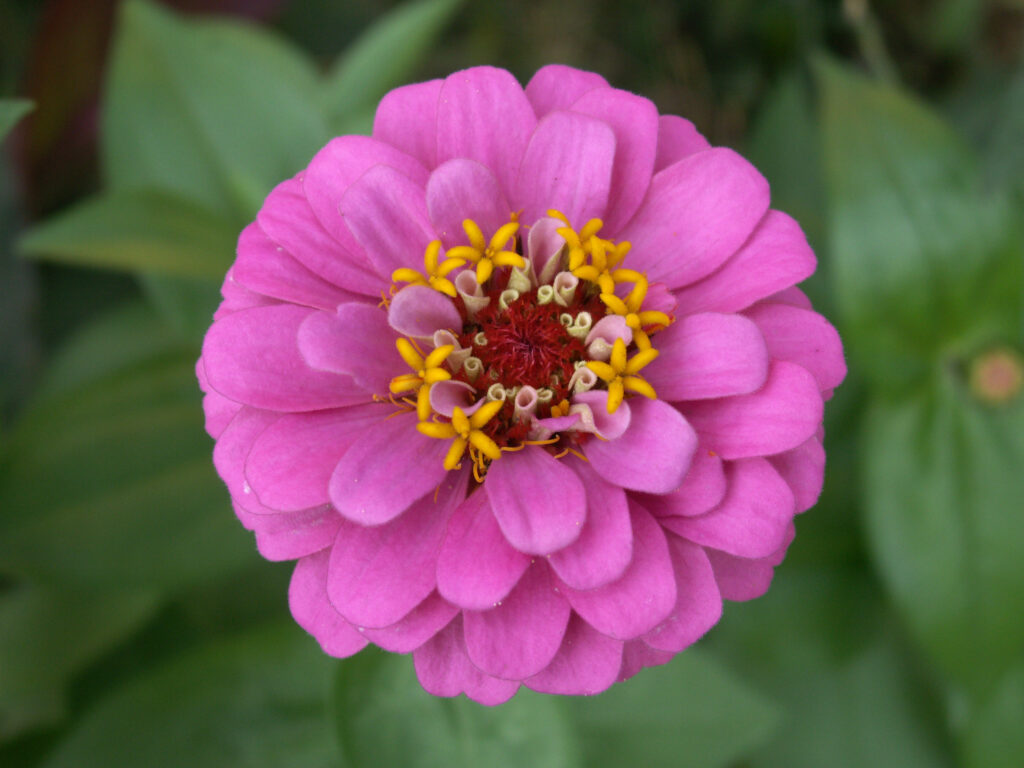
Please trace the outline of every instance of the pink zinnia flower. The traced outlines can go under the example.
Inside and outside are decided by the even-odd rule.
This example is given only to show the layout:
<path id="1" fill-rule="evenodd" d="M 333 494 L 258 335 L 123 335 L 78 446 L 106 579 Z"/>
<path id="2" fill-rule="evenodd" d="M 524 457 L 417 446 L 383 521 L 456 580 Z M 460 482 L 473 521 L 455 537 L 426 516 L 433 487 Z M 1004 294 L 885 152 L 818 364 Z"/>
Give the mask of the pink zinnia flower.
<path id="1" fill-rule="evenodd" d="M 597 74 L 549 65 L 523 89 L 507 71 L 483 67 L 393 91 L 379 104 L 372 137 L 346 136 L 331 140 L 301 173 L 272 190 L 255 222 L 244 230 L 198 365 L 216 466 L 230 491 L 236 512 L 269 560 L 297 559 L 289 597 L 293 616 L 332 656 L 349 656 L 369 644 L 412 655 L 420 682 L 431 693 L 498 704 L 523 685 L 542 692 L 589 695 L 667 660 L 702 636 L 720 617 L 723 599 L 746 600 L 763 594 L 793 535 L 793 517 L 817 501 L 823 477 L 822 404 L 846 374 L 839 337 L 794 285 L 814 272 L 815 258 L 796 222 L 769 207 L 768 184 L 750 164 L 730 149 L 712 148 L 687 120 L 659 115 L 651 101 L 611 87 Z"/>

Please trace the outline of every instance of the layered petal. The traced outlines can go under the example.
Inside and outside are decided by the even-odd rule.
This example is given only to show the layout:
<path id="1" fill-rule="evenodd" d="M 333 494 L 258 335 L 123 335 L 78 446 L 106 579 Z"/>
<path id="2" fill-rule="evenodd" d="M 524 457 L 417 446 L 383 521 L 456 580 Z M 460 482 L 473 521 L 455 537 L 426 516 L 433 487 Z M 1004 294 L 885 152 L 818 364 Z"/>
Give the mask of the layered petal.
<path id="1" fill-rule="evenodd" d="M 691 516 L 704 514 L 718 505 L 724 497 L 728 485 L 722 459 L 713 452 L 699 448 L 695 453 L 688 472 L 681 486 L 673 492 L 659 495 L 643 495 L 643 505 L 656 516 Z"/>
<path id="2" fill-rule="evenodd" d="M 318 552 L 331 545 L 343 521 L 334 509 L 327 504 L 310 509 L 272 514 L 253 514 L 236 502 L 233 506 L 236 514 L 243 526 L 254 533 L 258 551 L 266 560 L 276 561 L 293 560 Z"/>
<path id="3" fill-rule="evenodd" d="M 646 273 L 651 282 L 663 282 L 672 290 L 688 285 L 713 272 L 742 246 L 768 209 L 769 193 L 767 181 L 744 159 L 730 149 L 715 148 L 688 156 L 653 176 L 644 204 L 619 236 L 633 243 L 630 258 L 632 268 Z"/>
<path id="4" fill-rule="evenodd" d="M 573 609 L 593 627 L 603 634 L 622 640 L 635 638 L 653 629 L 667 618 L 677 602 L 676 581 L 665 535 L 659 525 L 645 509 L 633 502 L 630 506 L 634 545 L 632 562 L 618 580 L 599 588 L 582 591 L 567 588 L 563 590 Z"/>
<path id="5" fill-rule="evenodd" d="M 587 518 L 578 540 L 549 556 L 550 564 L 561 580 L 574 589 L 587 590 L 602 586 L 619 578 L 628 566 L 633 556 L 633 532 L 626 495 L 622 489 L 606 481 L 585 462 L 565 459 L 579 476 L 586 490 Z"/>
<path id="6" fill-rule="evenodd" d="M 509 594 L 531 563 L 531 557 L 518 551 L 508 544 L 491 510 L 487 494 L 479 489 L 462 502 L 451 517 L 437 563 L 437 585 L 441 596 L 464 609 L 485 610 L 495 606 Z"/>
<path id="7" fill-rule="evenodd" d="M 795 284 L 809 277 L 816 269 L 816 259 L 799 225 L 788 215 L 774 210 L 767 213 L 747 242 L 716 271 L 698 282 L 686 286 L 676 294 L 680 306 L 687 307 L 690 312 L 712 311 L 719 312 L 736 312 Z"/>
<path id="8" fill-rule="evenodd" d="M 436 696 L 453 697 L 463 693 L 478 703 L 490 706 L 500 704 L 512 697 L 519 688 L 519 683 L 511 680 L 504 680 L 485 674 L 471 662 L 467 654 L 463 634 L 463 619 L 458 615 L 449 625 L 416 650 L 413 655 L 415 671 L 421 684 L 426 691 Z"/>
<path id="9" fill-rule="evenodd" d="M 429 215 L 435 233 L 445 248 L 468 243 L 462 223 L 465 219 L 471 219 L 487 234 L 493 233 L 509 221 L 512 210 L 494 174 L 490 169 L 472 159 L 456 158 L 443 163 L 431 175 L 426 188 L 426 199 Z"/>
<path id="10" fill-rule="evenodd" d="M 606 122 L 573 112 L 559 111 L 548 114 L 538 125 L 531 137 L 520 166 L 512 202 L 516 209 L 522 209 L 524 221 L 532 222 L 544 216 L 547 210 L 554 209 L 566 215 L 573 224 L 580 226 L 591 218 L 601 218 L 605 213 L 609 201 L 616 150 L 615 134 Z"/>
<path id="11" fill-rule="evenodd" d="M 344 375 L 361 390 L 364 401 L 374 394 L 386 394 L 391 378 L 409 370 L 394 348 L 397 335 L 388 322 L 388 315 L 376 306 L 368 304 L 342 304 L 335 313 L 318 312 L 310 314 L 299 327 L 297 336 L 298 346 L 304 360 L 313 369 Z"/>
<path id="12" fill-rule="evenodd" d="M 577 474 L 543 449 L 531 446 L 519 451 L 505 453 L 491 465 L 484 486 L 495 517 L 508 542 L 519 551 L 530 554 L 547 554 L 560 550 L 578 538 L 586 519 L 587 509 L 584 487 Z"/>
<path id="13" fill-rule="evenodd" d="M 831 390 L 842 382 L 846 374 L 846 368 L 841 341 L 835 328 L 818 313 L 786 304 L 760 303 L 746 310 L 746 315 L 757 324 L 765 338 L 771 358 L 796 363 L 810 372 L 815 378 L 821 391 Z"/>
<path id="14" fill-rule="evenodd" d="M 528 688 L 545 693 L 575 695 L 593 695 L 606 689 L 615 682 L 622 664 L 623 643 L 598 632 L 577 615 L 573 614 L 568 625 L 559 651 L 542 671 L 524 681 Z"/>
<path id="15" fill-rule="evenodd" d="M 447 297 L 432 288 L 421 285 L 409 285 L 398 292 L 390 302 L 387 318 L 391 328 L 403 335 L 424 338 L 431 338 L 435 331 L 444 329 L 456 331 L 461 330 L 462 319 L 452 303 Z"/>
<path id="16" fill-rule="evenodd" d="M 443 484 L 436 501 L 430 495 L 415 503 L 401 516 L 383 525 L 371 527 L 346 522 L 339 532 L 332 548 L 327 581 L 327 592 L 332 604 L 349 622 L 359 626 L 380 628 L 395 624 L 414 609 L 434 591 L 436 562 L 449 516 L 465 492 L 465 475 L 461 474 L 456 481 Z"/>
<path id="17" fill-rule="evenodd" d="M 376 110 L 373 128 L 373 138 L 391 145 L 416 159 L 428 170 L 437 166 L 437 112 L 442 83 L 440 79 L 403 86 L 393 90 L 384 96 Z"/>
<path id="18" fill-rule="evenodd" d="M 514 590 L 497 606 L 483 612 L 463 611 L 464 635 L 468 656 L 479 669 L 491 676 L 512 680 L 522 680 L 540 672 L 550 663 L 561 646 L 570 616 L 569 604 L 556 587 L 556 583 L 545 563 L 537 561 L 522 577 Z"/>
<path id="19" fill-rule="evenodd" d="M 684 317 L 656 336 L 659 357 L 644 369 L 644 376 L 661 398 L 672 401 L 716 398 L 753 392 L 764 384 L 769 368 L 769 356 L 765 341 L 756 323 L 742 316 L 713 313 L 700 313 Z"/>
<path id="20" fill-rule="evenodd" d="M 747 395 L 687 403 L 684 409 L 687 418 L 701 437 L 701 443 L 726 459 L 771 455 L 796 447 L 815 434 L 822 421 L 823 403 L 813 376 L 796 364 L 785 362 L 773 362 L 764 386 L 756 392 Z"/>
<path id="21" fill-rule="evenodd" d="M 627 489 L 656 494 L 669 493 L 680 486 L 685 476 L 697 445 L 696 433 L 679 411 L 663 401 L 635 398 L 630 401 L 631 417 L 628 429 L 617 439 L 607 441 L 591 440 L 585 447 L 586 456 L 595 470 L 607 480 Z"/>
<path id="22" fill-rule="evenodd" d="M 677 601 L 674 609 L 668 618 L 644 636 L 644 641 L 653 648 L 666 651 L 679 652 L 695 642 L 717 623 L 722 614 L 722 600 L 708 556 L 702 548 L 677 536 L 669 535 L 667 541 L 677 583 Z"/>
<path id="23" fill-rule="evenodd" d="M 437 113 L 437 160 L 439 164 L 454 158 L 467 158 L 476 161 L 492 170 L 507 197 L 514 187 L 519 164 L 536 124 L 536 116 L 520 84 L 506 71 L 486 66 L 472 68 L 455 73 L 446 78 L 441 88 Z"/>
<path id="24" fill-rule="evenodd" d="M 394 519 L 419 499 L 439 486 L 443 487 L 461 482 L 459 472 L 447 472 L 442 465 L 448 447 L 445 441 L 429 438 L 416 431 L 416 413 L 400 413 L 378 423 L 346 451 L 331 477 L 328 488 L 331 501 L 341 514 L 356 523 L 369 526 L 379 525 Z"/>
<path id="25" fill-rule="evenodd" d="M 381 628 L 365 628 L 362 634 L 367 639 L 384 649 L 396 653 L 410 653 L 425 644 L 454 619 L 460 612 L 458 607 L 446 601 L 435 592 L 430 595 L 399 621 L 387 627 Z"/>
<path id="26" fill-rule="evenodd" d="M 683 118 L 673 115 L 662 115 L 659 119 L 659 126 L 655 172 L 660 171 L 693 154 L 710 148 L 710 144 L 697 130 L 693 123 Z"/>
<path id="27" fill-rule="evenodd" d="M 288 595 L 290 610 L 297 623 L 314 637 L 328 655 L 343 658 L 353 655 L 366 646 L 368 641 L 335 611 L 328 600 L 326 590 L 327 570 L 330 553 L 327 549 L 298 560 L 292 576 Z"/>
<path id="28" fill-rule="evenodd" d="M 693 517 L 664 517 L 660 519 L 662 525 L 673 532 L 693 542 L 738 556 L 748 558 L 764 557 L 777 550 L 783 542 L 795 511 L 795 502 L 793 494 L 786 482 L 765 458 L 751 458 L 732 462 L 727 466 L 728 490 L 721 504 L 706 514 Z"/>
<path id="29" fill-rule="evenodd" d="M 531 79 L 525 89 L 526 95 L 533 107 L 538 118 L 542 118 L 549 112 L 566 109 L 586 93 L 595 89 L 610 88 L 606 80 L 601 75 L 558 64 L 551 64 L 540 68 Z"/>
<path id="30" fill-rule="evenodd" d="M 310 411 L 356 404 L 365 398 L 348 377 L 312 369 L 299 353 L 297 339 L 299 326 L 315 311 L 291 305 L 275 305 L 247 309 L 222 317 L 213 324 L 204 340 L 202 356 L 210 387 L 229 399 L 256 407 L 279 411 Z"/>

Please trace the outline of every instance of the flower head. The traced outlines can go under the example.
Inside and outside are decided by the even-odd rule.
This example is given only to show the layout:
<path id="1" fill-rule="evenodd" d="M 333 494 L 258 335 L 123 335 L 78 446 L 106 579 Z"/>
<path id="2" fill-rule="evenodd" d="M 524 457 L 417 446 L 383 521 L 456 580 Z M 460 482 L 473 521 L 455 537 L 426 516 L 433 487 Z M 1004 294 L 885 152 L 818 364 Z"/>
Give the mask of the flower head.
<path id="1" fill-rule="evenodd" d="M 667 660 L 702 636 L 720 617 L 723 599 L 744 600 L 763 594 L 793 535 L 793 518 L 817 500 L 823 475 L 822 406 L 846 374 L 839 337 L 794 285 L 814 272 L 815 259 L 795 221 L 769 208 L 768 187 L 761 175 L 734 151 L 711 147 L 685 119 L 659 115 L 650 101 L 611 87 L 599 75 L 549 65 L 523 89 L 506 71 L 482 67 L 392 91 L 379 105 L 372 136 L 335 138 L 296 176 L 273 189 L 254 223 L 244 230 L 197 368 L 217 465 L 240 518 L 267 559 L 297 560 L 289 596 L 293 615 L 333 656 L 349 656 L 369 644 L 411 655 L 426 690 L 498 704 L 523 686 L 551 693 L 591 694 Z"/>

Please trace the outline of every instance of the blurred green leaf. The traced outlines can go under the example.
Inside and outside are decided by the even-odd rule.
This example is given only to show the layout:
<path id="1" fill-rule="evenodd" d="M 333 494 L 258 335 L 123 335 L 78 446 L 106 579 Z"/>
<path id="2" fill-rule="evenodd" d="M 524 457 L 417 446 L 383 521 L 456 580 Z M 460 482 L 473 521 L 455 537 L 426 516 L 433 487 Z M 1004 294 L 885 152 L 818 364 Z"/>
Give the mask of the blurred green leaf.
<path id="1" fill-rule="evenodd" d="M 205 434 L 192 354 L 170 354 L 94 380 L 84 387 L 35 403 L 13 431 L 0 472 L 0 568 L 44 581 L 73 586 L 176 588 L 234 570 L 252 558 L 252 545 L 230 514 L 224 489 L 210 464 L 211 442 Z"/>
<path id="2" fill-rule="evenodd" d="M 152 595 L 140 592 L 83 593 L 65 590 L 57 591 L 31 586 L 14 588 L 0 595 L 0 739 L 9 738 L 27 729 L 53 724 L 65 715 L 66 688 L 71 676 L 138 627 L 153 614 L 157 603 Z"/>
<path id="3" fill-rule="evenodd" d="M 950 375 L 917 399 L 899 403 L 877 403 L 867 411 L 863 448 L 868 536 L 881 574 L 918 641 L 952 678 L 975 693 L 991 685 L 1024 645 L 1024 515 L 1020 514 L 1024 488 L 1024 403 L 1022 399 L 997 409 L 978 405 Z"/>
<path id="4" fill-rule="evenodd" d="M 220 281 L 233 259 L 237 230 L 231 221 L 175 194 L 156 190 L 122 190 L 95 197 L 31 229 L 19 242 L 20 249 L 27 255 L 75 264 L 136 271 L 147 271 L 174 274 Z"/>
<path id="5" fill-rule="evenodd" d="M 182 20 L 158 6 L 141 0 L 131 0 L 123 5 L 106 87 L 107 98 L 103 118 L 104 160 L 109 183 L 115 191 L 130 188 L 161 188 L 193 200 L 236 222 L 237 228 L 251 220 L 264 197 L 275 184 L 296 174 L 329 138 L 325 117 L 317 109 L 317 84 L 311 69 L 296 51 L 257 29 L 225 24 Z"/>
<path id="6" fill-rule="evenodd" d="M 24 99 L 0 99 L 0 142 L 4 139 L 10 130 L 26 115 L 31 112 L 34 106 L 31 101 Z"/>
<path id="7" fill-rule="evenodd" d="M 167 327 L 153 309 L 140 301 L 134 301 L 114 308 L 74 332 L 68 341 L 52 355 L 35 390 L 35 397 L 45 400 L 61 394 L 71 392 L 101 377 L 142 362 L 161 358 L 174 351 L 183 352 L 188 351 Z"/>
<path id="8" fill-rule="evenodd" d="M 1013 186 L 1024 193 L 1024 109 L 1024 66 L 1021 66 L 1000 97 L 993 113 L 994 120 L 990 127 L 985 155 L 987 175 L 991 182 L 998 185 Z"/>
<path id="9" fill-rule="evenodd" d="M 340 664 L 336 684 L 334 713 L 345 764 L 354 768 L 386 766 L 453 768 L 540 766 L 559 768 L 579 765 L 576 743 L 559 699 L 522 690 L 509 702 L 489 709 L 463 698 L 445 699 L 426 694 L 417 681 L 411 658 L 370 650 Z"/>
<path id="10" fill-rule="evenodd" d="M 748 688 L 701 650 L 691 648 L 664 667 L 645 670 L 630 680 L 594 697 L 575 697 L 569 701 L 587 766 L 617 766 L 641 764 L 648 768 L 712 768 L 730 765 L 765 742 L 779 723 L 779 712 L 759 694 Z"/>
<path id="11" fill-rule="evenodd" d="M 789 717 L 775 740 L 750 760 L 751 768 L 890 768 L 944 768 L 952 764 L 941 740 L 919 715 L 923 705 L 914 679 L 907 674 L 906 660 L 889 644 L 878 642 L 848 663 L 834 670 L 795 674 L 790 677 L 787 694 L 790 705 Z"/>
<path id="12" fill-rule="evenodd" d="M 332 662 L 299 628 L 289 626 L 264 629 L 225 640 L 191 653 L 132 682 L 102 700 L 88 712 L 44 764 L 45 768 L 153 768 L 189 766 L 193 768 L 278 768 L 283 765 L 316 768 L 338 765 L 337 751 L 325 709 Z"/>
<path id="13" fill-rule="evenodd" d="M 1018 218 L 1005 194 L 983 194 L 976 159 L 949 127 L 921 105 L 891 87 L 867 81 L 824 60 L 818 65 L 823 107 L 824 154 L 831 209 L 831 237 L 834 283 L 849 353 L 878 389 L 901 392 L 923 381 L 942 359 L 998 338 L 1016 337 L 1022 317 L 1022 248 Z"/>
<path id="14" fill-rule="evenodd" d="M 992 696 L 976 711 L 968 724 L 965 735 L 965 755 L 967 768 L 1019 768 L 1024 762 L 1024 664 L 1020 660 L 1003 678 Z"/>
<path id="15" fill-rule="evenodd" d="M 324 85 L 324 101 L 333 125 L 341 132 L 364 132 L 365 120 L 363 113 L 372 113 L 377 103 L 387 91 L 405 82 L 427 55 L 463 0 L 413 0 L 402 5 L 381 18 L 350 46 L 335 64 Z"/>

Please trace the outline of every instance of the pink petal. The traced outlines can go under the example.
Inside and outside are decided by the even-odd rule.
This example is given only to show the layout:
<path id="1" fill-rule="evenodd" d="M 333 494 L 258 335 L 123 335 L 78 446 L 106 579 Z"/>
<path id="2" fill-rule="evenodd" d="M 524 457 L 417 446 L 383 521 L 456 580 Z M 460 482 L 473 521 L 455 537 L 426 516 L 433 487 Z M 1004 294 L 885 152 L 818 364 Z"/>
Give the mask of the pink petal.
<path id="1" fill-rule="evenodd" d="M 392 328 L 402 335 L 423 338 L 431 337 L 437 330 L 446 329 L 458 333 L 462 331 L 462 319 L 451 300 L 445 295 L 429 287 L 421 285 L 409 285 L 398 292 L 391 301 L 387 317 Z"/>
<path id="2" fill-rule="evenodd" d="M 793 449 L 771 457 L 770 462 L 789 485 L 795 496 L 797 513 L 804 512 L 816 503 L 821 493 L 824 481 L 825 451 L 818 437 L 812 437 L 804 443 Z"/>
<path id="3" fill-rule="evenodd" d="M 523 221 L 532 222 L 544 216 L 548 208 L 563 212 L 577 228 L 591 218 L 604 216 L 607 208 L 616 146 L 614 133 L 606 123 L 576 112 L 552 112 L 541 120 L 531 137 L 520 167 L 512 202 L 515 208 L 523 210 Z"/>
<path id="4" fill-rule="evenodd" d="M 722 600 L 709 559 L 702 548 L 676 536 L 668 535 L 667 540 L 677 582 L 677 600 L 674 610 L 666 620 L 644 636 L 644 641 L 653 648 L 668 651 L 679 652 L 695 642 L 717 623 L 722 614 Z"/>
<path id="5" fill-rule="evenodd" d="M 697 130 L 692 122 L 683 118 L 673 115 L 662 115 L 659 119 L 659 128 L 657 154 L 655 165 L 655 173 L 695 153 L 709 149 L 711 145 Z"/>
<path id="6" fill-rule="evenodd" d="M 438 414 L 451 418 L 454 412 L 455 407 L 460 407 L 467 416 L 472 415 L 484 402 L 484 398 L 477 395 L 475 389 L 470 385 L 464 382 L 456 380 L 445 380 L 432 385 L 429 392 L 430 407 Z"/>
<path id="7" fill-rule="evenodd" d="M 631 268 L 646 272 L 651 282 L 663 282 L 674 291 L 712 273 L 741 247 L 768 209 L 769 191 L 767 183 L 758 171 L 737 153 L 725 148 L 714 148 L 689 156 L 653 176 L 645 202 L 620 237 L 633 243 L 628 262 Z"/>
<path id="8" fill-rule="evenodd" d="M 594 439 L 587 443 L 585 452 L 594 469 L 607 480 L 624 488 L 643 492 L 660 494 L 671 492 L 680 486 L 686 474 L 697 445 L 697 436 L 685 418 L 672 406 L 662 401 L 637 397 L 630 400 L 631 416 L 629 427 L 620 438 L 608 441 Z"/>
<path id="9" fill-rule="evenodd" d="M 369 640 L 384 649 L 396 653 L 409 653 L 414 651 L 432 638 L 458 615 L 459 609 L 446 601 L 434 592 L 398 622 L 388 627 L 376 629 L 367 627 L 362 634 Z"/>
<path id="10" fill-rule="evenodd" d="M 434 238 L 426 207 L 423 184 L 390 167 L 381 165 L 367 171 L 345 191 L 340 203 L 340 213 L 352 234 L 365 251 L 367 258 L 379 275 L 389 279 L 394 270 L 405 267 L 421 267 L 426 246 Z"/>
<path id="11" fill-rule="evenodd" d="M 813 309 L 812 303 L 805 293 L 799 288 L 795 286 L 791 286 L 771 295 L 763 300 L 767 303 L 776 303 L 783 304 L 809 310 Z"/>
<path id="12" fill-rule="evenodd" d="M 653 649 L 641 640 L 637 639 L 625 643 L 623 649 L 623 661 L 619 672 L 618 681 L 622 682 L 631 678 L 644 668 L 663 665 L 675 658 L 675 653 Z"/>
<path id="13" fill-rule="evenodd" d="M 782 560 L 795 532 L 794 526 L 790 525 L 784 543 L 775 553 L 763 558 L 751 559 L 741 558 L 713 549 L 706 550 L 723 598 L 733 601 L 745 601 L 755 599 L 761 596 L 769 589 L 774 573 L 774 569 Z"/>
<path id="14" fill-rule="evenodd" d="M 699 448 L 695 453 L 688 472 L 681 486 L 676 491 L 661 495 L 645 495 L 643 499 L 644 506 L 657 517 L 670 516 L 691 516 L 704 514 L 719 504 L 725 496 L 727 485 L 722 459 L 712 452 Z"/>
<path id="15" fill-rule="evenodd" d="M 518 82 L 505 70 L 483 66 L 454 73 L 445 79 L 440 92 L 437 120 L 437 160 L 439 164 L 453 158 L 468 158 L 481 163 L 494 173 L 507 197 L 512 189 L 520 162 L 536 123 L 533 109 Z"/>
<path id="16" fill-rule="evenodd" d="M 712 511 L 698 517 L 663 517 L 660 521 L 664 527 L 693 542 L 742 557 L 753 558 L 763 557 L 777 550 L 783 541 L 795 511 L 794 495 L 784 480 L 765 458 L 753 458 L 731 462 L 727 469 L 729 488 L 723 502 Z"/>
<path id="17" fill-rule="evenodd" d="M 426 202 L 434 231 L 446 249 L 469 242 L 461 223 L 467 218 L 475 221 L 488 238 L 502 226 L 510 221 L 511 208 L 500 188 L 497 179 L 489 169 L 474 160 L 460 158 L 447 161 L 432 173 L 426 188 Z"/>
<path id="18" fill-rule="evenodd" d="M 331 476 L 343 454 L 362 433 L 387 417 L 395 409 L 389 404 L 366 404 L 342 409 L 296 414 L 286 414 L 259 435 L 254 442 L 245 463 L 245 477 L 260 502 L 271 509 L 293 511 L 309 509 L 329 502 L 328 485 Z"/>
<path id="19" fill-rule="evenodd" d="M 218 474 L 226 486 L 233 500 L 247 510 L 257 514 L 275 514 L 278 510 L 267 508 L 260 504 L 244 476 L 244 464 L 254 442 L 260 434 L 280 418 L 280 414 L 268 412 L 246 407 L 240 410 L 218 439 L 213 449 L 213 463 Z"/>
<path id="20" fill-rule="evenodd" d="M 297 342 L 298 329 L 304 320 L 317 311 L 290 305 L 274 305 L 243 310 L 223 317 L 215 322 L 205 337 L 202 355 L 210 386 L 229 399 L 264 409 L 283 411 L 305 411 L 346 406 L 365 400 L 366 396 L 356 388 L 348 377 L 311 369 L 300 355 Z"/>
<path id="21" fill-rule="evenodd" d="M 437 136 L 436 132 L 438 101 L 443 80 L 435 80 L 399 87 L 386 94 L 377 107 L 373 128 L 373 137 L 397 148 L 416 159 L 426 168 L 431 169 L 436 166 L 436 152 Z"/>
<path id="22" fill-rule="evenodd" d="M 505 539 L 490 508 L 486 493 L 478 490 L 462 502 L 449 520 L 447 533 L 438 557 L 437 568 L 437 583 L 440 594 L 448 600 L 463 608 L 474 610 L 485 610 L 493 607 L 509 594 L 531 563 L 530 557 L 512 548 Z"/>
<path id="23" fill-rule="evenodd" d="M 479 703 L 489 706 L 500 704 L 512 697 L 519 688 L 519 682 L 498 679 L 481 672 L 468 658 L 463 637 L 463 621 L 458 615 L 448 626 L 414 652 L 414 667 L 421 684 L 426 691 L 436 696 L 453 697 L 465 692 L 468 697 Z"/>
<path id="24" fill-rule="evenodd" d="M 196 374 L 200 388 L 204 394 L 203 405 L 205 421 L 204 426 L 207 432 L 212 438 L 217 439 L 234 417 L 244 406 L 224 397 L 210 388 L 206 375 L 202 358 L 200 357 L 196 365 Z"/>
<path id="25" fill-rule="evenodd" d="M 722 399 L 690 402 L 685 405 L 686 416 L 701 437 L 701 443 L 726 459 L 775 454 L 794 448 L 815 434 L 823 416 L 823 405 L 816 381 L 805 369 L 793 363 L 773 362 L 765 386 L 755 393 Z"/>
<path id="26" fill-rule="evenodd" d="M 575 473 L 542 448 L 530 446 L 520 451 L 503 453 L 501 458 L 490 465 L 484 485 L 495 517 L 508 542 L 517 550 L 530 554 L 548 554 L 556 551 L 576 540 L 586 519 L 586 498 L 583 484 Z"/>
<path id="27" fill-rule="evenodd" d="M 413 181 L 421 188 L 426 184 L 428 172 L 420 162 L 390 145 L 369 137 L 349 135 L 334 138 L 314 156 L 303 176 L 302 182 L 305 195 L 317 218 L 330 235 L 350 253 L 362 254 L 357 235 L 346 225 L 341 208 L 342 200 L 354 183 L 375 166 L 382 166 Z M 387 280 L 391 272 L 377 271 Z"/>
<path id="28" fill-rule="evenodd" d="M 615 234 L 629 221 L 640 206 L 651 180 L 658 141 L 659 123 L 657 107 L 649 100 L 625 91 L 611 88 L 603 88 L 590 91 L 572 104 L 571 110 L 600 119 L 612 128 L 615 136 L 615 152 L 611 186 L 604 221 L 606 234 Z"/>
<path id="29" fill-rule="evenodd" d="M 385 419 L 361 438 L 345 453 L 331 477 L 329 491 L 332 502 L 341 514 L 357 523 L 370 526 L 383 524 L 397 517 L 416 501 L 443 483 L 445 487 L 460 482 L 460 473 L 444 470 L 443 461 L 449 445 L 448 441 L 426 437 L 416 430 L 417 417 L 414 412 Z"/>
<path id="30" fill-rule="evenodd" d="M 649 631 L 665 620 L 675 606 L 677 599 L 676 581 L 666 539 L 660 527 L 646 510 L 634 502 L 629 505 L 634 537 L 633 559 L 621 578 L 605 586 L 585 591 L 564 589 L 566 596 L 575 611 L 594 628 L 604 634 L 622 640 L 632 639 Z"/>
<path id="31" fill-rule="evenodd" d="M 609 583 L 619 578 L 628 566 L 633 556 L 633 530 L 625 494 L 621 489 L 606 482 L 585 462 L 573 460 L 568 464 L 580 477 L 586 490 L 587 502 L 587 519 L 578 540 L 551 555 L 548 560 L 557 574 L 568 586 L 580 590 L 592 589 Z"/>
<path id="32" fill-rule="evenodd" d="M 233 277 L 233 268 L 229 268 L 222 283 L 221 292 L 223 300 L 214 313 L 213 317 L 214 321 L 244 309 L 261 306 L 273 306 L 279 304 L 279 301 L 252 291 L 237 283 Z"/>
<path id="33" fill-rule="evenodd" d="M 558 64 L 551 64 L 543 67 L 537 71 L 526 86 L 525 92 L 538 118 L 542 118 L 551 111 L 567 109 L 584 94 L 594 89 L 611 87 L 601 75 Z"/>
<path id="34" fill-rule="evenodd" d="M 464 635 L 468 656 L 477 667 L 487 674 L 508 680 L 520 680 L 538 673 L 548 665 L 560 648 L 568 624 L 570 609 L 564 597 L 558 593 L 549 569 L 542 563 L 537 563 L 523 575 L 515 588 L 498 606 L 482 612 L 463 611 Z"/>
<path id="35" fill-rule="evenodd" d="M 423 497 L 399 517 L 383 525 L 371 527 L 346 523 L 339 532 L 331 552 L 327 588 L 329 597 L 336 610 L 355 626 L 387 627 L 402 619 L 434 591 L 437 554 L 445 534 L 447 520 L 465 492 L 466 474 L 460 472 L 455 481 L 444 485 L 436 501 L 432 496 Z"/>
<path id="36" fill-rule="evenodd" d="M 623 436 L 629 427 L 632 416 L 632 410 L 628 402 L 624 402 L 610 415 L 607 410 L 607 402 L 608 394 L 606 390 L 591 390 L 577 394 L 572 397 L 572 405 L 586 405 L 590 410 L 589 414 L 583 413 L 584 422 L 579 428 L 584 431 L 595 431 L 602 438 L 607 441 L 617 440 Z M 584 429 L 584 426 L 592 426 L 592 429 Z"/>
<path id="37" fill-rule="evenodd" d="M 335 657 L 344 658 L 355 654 L 367 645 L 367 640 L 337 613 L 327 599 L 326 584 L 329 550 L 325 550 L 298 560 L 294 569 L 289 588 L 289 605 L 296 622 L 319 642 L 325 653 Z"/>
<path id="38" fill-rule="evenodd" d="M 842 343 L 836 330 L 825 318 L 815 312 L 783 304 L 758 303 L 744 313 L 760 327 L 768 346 L 768 350 L 772 358 L 796 363 L 808 370 L 815 378 L 821 391 L 831 389 L 839 385 L 845 377 L 847 369 L 843 355 Z"/>
<path id="39" fill-rule="evenodd" d="M 354 303 L 340 305 L 336 313 L 318 312 L 310 314 L 298 329 L 298 347 L 306 363 L 313 369 L 346 375 L 362 390 L 364 402 L 369 394 L 387 394 L 391 378 L 410 371 L 395 348 L 396 334 L 389 325 L 387 314 L 375 305 Z"/>
<path id="40" fill-rule="evenodd" d="M 341 289 L 310 271 L 278 245 L 268 238 L 255 222 L 243 229 L 238 242 L 237 258 L 232 268 L 232 275 L 237 282 L 254 291 L 289 302 L 332 311 L 341 302 L 361 300 L 359 295 Z"/>
<path id="41" fill-rule="evenodd" d="M 387 285 L 374 271 L 346 229 L 344 244 L 330 234 L 315 215 L 304 190 L 302 181 L 297 178 L 282 182 L 270 193 L 257 217 L 257 224 L 270 240 L 280 246 L 305 267 L 334 285 L 363 295 L 376 296 Z"/>
<path id="42" fill-rule="evenodd" d="M 294 560 L 319 551 L 331 545 L 343 521 L 333 508 L 326 504 L 310 509 L 272 514 L 253 514 L 235 502 L 234 507 L 236 515 L 245 527 L 255 534 L 257 549 L 264 558 L 273 561 Z"/>
<path id="43" fill-rule="evenodd" d="M 592 695 L 604 691 L 616 681 L 622 662 L 623 643 L 597 632 L 578 616 L 574 614 L 571 618 L 560 649 L 545 669 L 524 681 L 529 688 L 544 693 L 571 695 Z"/>
<path id="44" fill-rule="evenodd" d="M 737 312 L 812 275 L 816 267 L 816 258 L 798 224 L 786 214 L 773 210 L 768 212 L 746 244 L 716 271 L 699 282 L 687 286 L 676 294 L 679 303 L 691 312 L 708 311 Z"/>
<path id="45" fill-rule="evenodd" d="M 655 344 L 661 355 L 642 371 L 644 376 L 662 399 L 673 401 L 703 399 L 750 393 L 760 388 L 765 381 L 768 371 L 769 357 L 764 338 L 755 323 L 742 316 L 711 313 L 702 313 L 686 316 L 655 336 Z"/>

